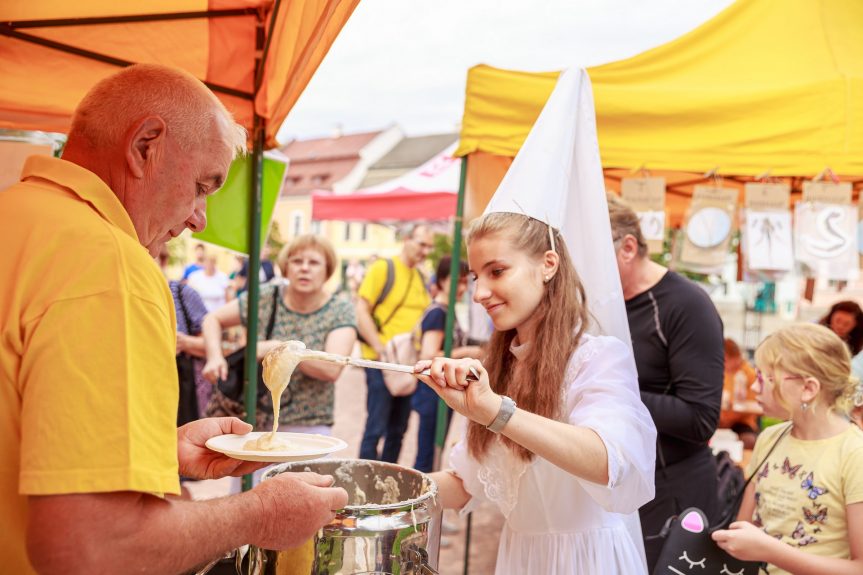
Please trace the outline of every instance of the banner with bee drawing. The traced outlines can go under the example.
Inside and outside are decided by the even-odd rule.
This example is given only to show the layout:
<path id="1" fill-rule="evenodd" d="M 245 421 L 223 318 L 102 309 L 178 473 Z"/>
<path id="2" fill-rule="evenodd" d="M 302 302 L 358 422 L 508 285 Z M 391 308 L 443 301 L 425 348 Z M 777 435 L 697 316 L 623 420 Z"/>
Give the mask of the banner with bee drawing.
<path id="1" fill-rule="evenodd" d="M 684 228 L 683 243 L 679 258 L 681 264 L 692 270 L 707 273 L 718 273 L 728 259 L 729 246 L 734 229 L 736 205 L 738 194 L 736 189 L 701 185 L 695 187 L 692 201 Z"/>
<path id="2" fill-rule="evenodd" d="M 745 187 L 745 206 L 742 223 L 742 251 L 746 270 L 754 272 L 788 272 L 793 268 L 794 262 L 792 238 L 792 220 L 789 208 L 790 186 L 782 183 L 747 183 Z"/>
<path id="3" fill-rule="evenodd" d="M 662 253 L 664 244 L 666 223 L 665 204 L 665 178 L 658 177 L 656 178 L 624 178 L 621 183 L 621 195 L 628 205 L 635 211 L 639 218 L 641 230 L 648 246 L 649 253 Z"/>
<path id="4" fill-rule="evenodd" d="M 851 183 L 805 182 L 803 188 L 803 200 L 795 206 L 795 241 L 797 261 L 805 267 L 804 272 L 813 277 L 834 280 L 845 280 L 856 279 L 859 274 L 859 261 L 857 236 L 858 208 L 851 204 Z"/>

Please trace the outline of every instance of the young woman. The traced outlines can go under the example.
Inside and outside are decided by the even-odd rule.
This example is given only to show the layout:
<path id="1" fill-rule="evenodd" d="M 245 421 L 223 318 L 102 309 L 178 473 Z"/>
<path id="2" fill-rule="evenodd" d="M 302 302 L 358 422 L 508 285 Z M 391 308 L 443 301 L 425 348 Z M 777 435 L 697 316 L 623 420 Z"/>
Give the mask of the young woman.
<path id="1" fill-rule="evenodd" d="M 419 360 L 432 359 L 443 354 L 446 318 L 452 277 L 450 256 L 443 256 L 438 262 L 434 281 L 437 291 L 433 302 L 425 311 L 420 325 L 421 333 L 421 342 Z M 437 394 L 426 385 L 419 385 L 411 399 L 411 408 L 419 414 L 419 422 L 417 455 L 414 467 L 419 471 L 431 472 L 433 468 L 437 413 L 439 400 Z M 452 357 L 458 359 L 469 357 L 479 357 L 480 351 L 479 346 L 466 346 L 466 337 L 456 319 L 454 327 Z M 467 287 L 467 266 L 463 261 L 458 271 L 457 299 L 461 299 Z M 447 428 L 452 409 L 447 409 Z"/>
<path id="2" fill-rule="evenodd" d="M 768 428 L 759 436 L 751 459 L 756 466 L 775 443 L 776 447 L 760 469 L 750 469 L 748 473 L 758 473 L 748 487 L 736 522 L 728 529 L 715 532 L 713 537 L 720 547 L 739 559 L 768 562 L 770 575 L 814 575 L 818 574 L 849 575 L 863 573 L 863 432 L 847 418 L 858 383 L 850 378 L 850 357 L 845 343 L 828 328 L 810 324 L 799 324 L 779 330 L 764 340 L 756 351 L 755 360 L 759 371 L 754 387 L 766 415 L 791 420 Z"/>
<path id="3" fill-rule="evenodd" d="M 616 338 L 588 336 L 589 315 L 582 286 L 559 233 L 540 221 L 518 214 L 490 213 L 473 224 L 467 237 L 469 262 L 476 279 L 475 300 L 486 308 L 496 328 L 484 362 L 441 358 L 417 363 L 416 371 L 430 367 L 432 375 L 420 377 L 454 409 L 470 420 L 466 436 L 453 450 L 450 460 L 453 469 L 435 474 L 444 506 L 469 511 L 482 501 L 494 503 L 506 517 L 498 551 L 496 575 L 538 573 L 549 574 L 590 573 L 637 575 L 646 572 L 637 514 L 638 507 L 652 498 L 656 433 L 649 415 L 639 398 L 635 368 L 630 349 Z M 480 381 L 465 381 L 471 369 L 477 373 Z"/>

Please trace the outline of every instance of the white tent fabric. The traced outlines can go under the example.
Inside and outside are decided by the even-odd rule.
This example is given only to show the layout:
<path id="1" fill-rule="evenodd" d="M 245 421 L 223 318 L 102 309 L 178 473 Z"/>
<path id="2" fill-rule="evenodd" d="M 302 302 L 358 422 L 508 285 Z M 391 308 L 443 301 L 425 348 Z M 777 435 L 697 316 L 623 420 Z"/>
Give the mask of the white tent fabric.
<path id="1" fill-rule="evenodd" d="M 455 215 L 460 173 L 461 160 L 452 155 L 458 145 L 454 143 L 417 168 L 403 175 L 375 186 L 358 190 L 347 194 L 334 194 L 328 191 L 315 191 L 312 196 L 312 219 L 317 220 L 334 220 L 388 223 L 410 221 L 443 221 L 451 219 Z"/>
<path id="2" fill-rule="evenodd" d="M 459 142 L 455 142 L 418 167 L 405 174 L 377 185 L 359 190 L 354 193 L 387 193 L 401 191 L 406 191 L 418 193 L 443 192 L 457 194 L 459 186 L 460 158 L 453 156 Z"/>
<path id="3" fill-rule="evenodd" d="M 588 308 L 596 323 L 590 329 L 591 333 L 615 336 L 632 348 L 622 289 L 615 260 L 596 131 L 594 104 L 589 76 L 583 69 L 569 69 L 562 73 L 555 88 L 519 152 L 484 212 L 508 212 L 524 214 L 547 223 L 561 231 L 576 269 L 584 284 L 588 300 Z"/>

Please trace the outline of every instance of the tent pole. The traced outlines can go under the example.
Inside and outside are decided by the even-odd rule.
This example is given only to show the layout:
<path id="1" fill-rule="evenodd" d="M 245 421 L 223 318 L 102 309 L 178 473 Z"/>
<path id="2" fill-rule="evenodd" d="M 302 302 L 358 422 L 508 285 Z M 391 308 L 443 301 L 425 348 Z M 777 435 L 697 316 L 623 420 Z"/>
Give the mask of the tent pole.
<path id="1" fill-rule="evenodd" d="M 464 204 L 468 163 L 467 156 L 463 156 L 461 163 L 459 186 L 454 224 L 451 258 L 449 296 L 445 328 L 444 355 L 449 358 L 452 352 L 455 321 L 455 306 L 457 302 L 458 279 L 460 266 Z M 445 442 L 447 426 L 447 406 L 443 400 L 439 400 L 438 404 L 436 426 L 434 459 L 433 470 L 440 470 L 443 448 Z M 463 574 L 467 575 L 469 571 L 469 559 L 472 519 L 472 514 L 468 514 L 463 561 Z"/>
<path id="2" fill-rule="evenodd" d="M 444 356 L 451 357 L 453 342 L 453 334 L 455 323 L 455 306 L 457 302 L 458 278 L 462 237 L 462 220 L 467 168 L 467 157 L 464 156 L 461 163 L 459 187 L 454 224 L 450 272 L 449 298 L 446 317 L 444 347 Z M 433 466 L 433 470 L 439 470 L 441 465 L 441 458 L 447 430 L 447 406 L 443 400 L 439 400 L 436 419 L 435 432 L 435 444 Z"/>
<path id="3" fill-rule="evenodd" d="M 247 340 L 245 351 L 245 395 L 244 399 L 247 422 L 254 426 L 256 421 L 258 372 L 257 357 L 259 291 L 261 217 L 263 162 L 266 126 L 265 120 L 255 111 L 253 99 L 253 135 L 252 166 L 250 180 L 249 205 L 249 255 L 247 273 Z M 256 58 L 255 69 L 264 66 L 261 56 L 264 43 L 265 30 L 263 18 L 259 17 L 257 24 L 256 52 L 260 55 Z M 252 488 L 252 474 L 243 476 L 242 485 L 244 491 Z"/>

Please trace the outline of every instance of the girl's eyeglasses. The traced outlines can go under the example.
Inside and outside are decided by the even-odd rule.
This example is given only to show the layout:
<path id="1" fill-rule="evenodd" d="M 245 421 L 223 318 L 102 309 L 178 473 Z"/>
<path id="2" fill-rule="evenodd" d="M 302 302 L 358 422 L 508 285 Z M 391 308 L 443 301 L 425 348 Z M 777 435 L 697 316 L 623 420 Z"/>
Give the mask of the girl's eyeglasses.
<path id="1" fill-rule="evenodd" d="M 756 377 L 756 381 L 762 386 L 767 382 L 773 385 L 773 378 L 768 378 L 763 376 L 761 370 L 756 368 L 755 373 Z M 782 378 L 782 381 L 795 380 L 802 380 L 807 379 L 803 376 L 799 375 L 789 375 Z"/>

